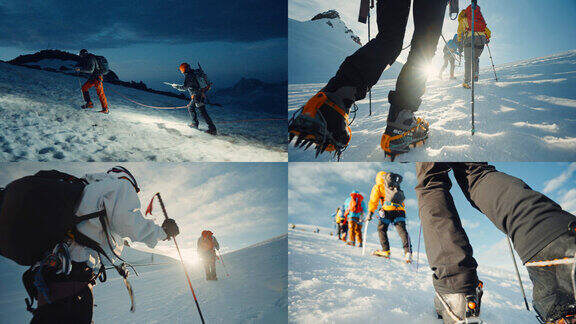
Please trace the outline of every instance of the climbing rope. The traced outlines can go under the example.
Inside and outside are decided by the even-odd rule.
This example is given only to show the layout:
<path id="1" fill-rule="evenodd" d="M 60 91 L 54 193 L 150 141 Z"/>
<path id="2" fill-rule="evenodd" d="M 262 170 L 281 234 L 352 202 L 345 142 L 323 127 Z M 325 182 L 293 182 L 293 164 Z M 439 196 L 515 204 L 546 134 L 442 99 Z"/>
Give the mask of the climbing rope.
<path id="1" fill-rule="evenodd" d="M 144 107 L 152 108 L 157 109 L 170 110 L 183 109 L 188 107 L 187 105 L 183 106 L 171 107 L 164 107 L 147 105 L 134 100 L 118 92 L 111 88 L 108 88 L 109 90 L 123 98 L 131 102 Z M 235 123 L 245 122 L 268 121 L 283 121 L 288 119 L 286 118 L 264 118 L 260 119 L 253 119 L 239 120 L 221 121 L 217 121 L 218 124 Z"/>
<path id="2" fill-rule="evenodd" d="M 131 99 L 118 92 L 111 88 L 108 88 L 108 89 L 117 94 L 123 98 L 131 102 L 141 106 L 151 108 L 158 109 L 171 110 L 187 108 L 187 105 L 183 106 L 171 107 L 166 107 L 154 106 L 143 104 L 134 100 Z"/>

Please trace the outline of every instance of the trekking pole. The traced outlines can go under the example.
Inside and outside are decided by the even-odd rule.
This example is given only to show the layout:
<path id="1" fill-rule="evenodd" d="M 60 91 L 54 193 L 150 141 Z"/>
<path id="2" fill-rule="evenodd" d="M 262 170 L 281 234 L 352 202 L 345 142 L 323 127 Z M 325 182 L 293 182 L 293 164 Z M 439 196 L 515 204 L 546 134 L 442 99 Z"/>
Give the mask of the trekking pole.
<path id="1" fill-rule="evenodd" d="M 374 8 L 374 0 L 361 0 L 360 3 L 360 7 L 358 19 L 358 22 L 363 23 L 367 23 L 368 33 L 368 41 L 369 43 L 371 37 L 370 16 L 370 9 Z M 368 88 L 369 104 L 369 116 L 371 116 L 372 110 L 371 87 L 369 90 Z"/>
<path id="2" fill-rule="evenodd" d="M 471 81 L 471 127 L 472 125 L 471 132 L 472 137 L 475 133 L 474 116 L 474 110 L 475 106 L 474 97 L 475 84 L 474 79 L 475 72 L 474 71 L 475 61 L 476 61 L 474 53 L 474 37 L 475 33 L 474 26 L 474 16 L 477 3 L 477 0 L 472 0 L 471 3 L 472 14 L 471 21 L 472 28 L 471 29 L 471 69 L 470 73 Z"/>
<path id="3" fill-rule="evenodd" d="M 422 230 L 422 224 L 420 220 L 420 225 L 419 232 L 417 248 L 417 257 L 416 268 L 416 272 L 418 272 L 419 264 L 420 246 L 420 242 Z"/>
<path id="4" fill-rule="evenodd" d="M 525 304 L 526 307 L 529 312 L 530 310 L 525 293 L 525 292 L 516 261 L 513 251 L 512 244 L 509 236 L 507 236 L 507 240 L 510 253 L 511 257 L 512 257 L 516 273 L 519 283 L 522 293 Z"/>
<path id="5" fill-rule="evenodd" d="M 366 238 L 368 230 L 369 221 L 366 221 L 364 233 L 363 237 L 362 248 L 362 256 L 366 255 L 365 254 L 366 242 Z"/>
<path id="6" fill-rule="evenodd" d="M 449 52 L 453 60 L 454 59 L 456 62 L 456 59 L 451 49 L 449 47 L 448 50 L 449 48 Z M 445 43 L 446 47 L 448 47 L 448 44 L 443 35 L 442 33 L 441 36 L 443 40 Z"/>
<path id="7" fill-rule="evenodd" d="M 230 276 L 227 270 L 221 254 L 218 249 L 217 252 L 219 256 L 221 262 L 225 271 L 227 277 L 231 277 Z"/>
<path id="8" fill-rule="evenodd" d="M 174 242 L 185 274 L 187 281 L 192 293 L 200 318 L 202 323 L 205 324 L 205 321 L 202 314 L 198 301 L 191 283 L 191 281 L 185 266 L 179 247 L 176 240 L 174 236 L 173 235 L 172 239 Z M 166 211 L 165 206 L 161 197 L 160 193 L 156 193 L 156 197 L 157 196 L 166 220 L 167 219 L 169 218 Z"/>
<path id="9" fill-rule="evenodd" d="M 495 77 L 495 81 L 499 81 L 498 80 L 496 73 L 495 68 L 492 57 L 491 52 L 489 45 L 490 44 L 486 44 L 486 45 L 488 49 L 489 55 L 493 69 L 493 70 Z"/>
<path id="10" fill-rule="evenodd" d="M 80 92 L 81 90 L 82 98 L 84 95 L 82 91 L 82 84 L 81 84 L 79 71 L 76 71 L 77 78 L 79 86 Z"/>
<path id="11" fill-rule="evenodd" d="M 369 93 L 369 116 L 371 116 L 372 110 L 372 95 L 371 88 L 370 86 Z M 368 16 L 368 42 L 369 42 L 371 38 L 370 27 L 370 18 L 371 14 L 369 9 Z M 371 3 L 370 8 L 371 10 L 374 6 L 374 0 L 371 0 Z M 361 255 L 364 255 L 364 250 L 363 248 L 363 254 Z"/>

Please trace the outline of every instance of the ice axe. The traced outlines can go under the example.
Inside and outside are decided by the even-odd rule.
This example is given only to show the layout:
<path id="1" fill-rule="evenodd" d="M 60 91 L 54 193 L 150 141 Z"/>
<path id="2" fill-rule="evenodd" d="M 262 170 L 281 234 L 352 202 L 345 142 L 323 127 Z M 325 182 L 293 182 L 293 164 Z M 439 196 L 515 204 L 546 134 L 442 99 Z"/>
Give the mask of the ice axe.
<path id="1" fill-rule="evenodd" d="M 174 236 L 171 238 L 174 242 L 186 277 L 187 281 L 192 293 L 202 324 L 206 324 L 202 314 L 198 301 L 191 283 L 191 281 L 186 268 L 177 242 Z M 153 196 L 147 209 L 145 214 L 152 213 L 152 209 L 154 198 L 157 197 L 162 209 L 165 219 L 169 219 L 163 201 L 159 192 Z"/>
<path id="2" fill-rule="evenodd" d="M 364 232 L 362 246 L 362 256 L 366 255 L 365 254 L 366 244 L 366 238 L 368 230 L 369 221 L 367 218 L 366 221 Z"/>

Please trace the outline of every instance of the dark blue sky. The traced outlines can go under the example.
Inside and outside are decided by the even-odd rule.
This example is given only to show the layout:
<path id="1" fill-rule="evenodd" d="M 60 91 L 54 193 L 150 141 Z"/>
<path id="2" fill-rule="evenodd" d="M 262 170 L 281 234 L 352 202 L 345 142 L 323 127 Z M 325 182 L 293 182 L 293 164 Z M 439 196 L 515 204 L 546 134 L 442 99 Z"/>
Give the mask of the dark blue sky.
<path id="1" fill-rule="evenodd" d="M 160 81 L 179 81 L 181 77 L 177 69 L 180 63 L 187 61 L 194 64 L 199 60 L 217 88 L 231 86 L 242 77 L 254 77 L 270 82 L 278 82 L 287 80 L 287 5 L 285 1 L 245 0 L 203 1 L 172 1 L 168 0 L 124 1 L 69 1 L 65 0 L 47 1 L 14 1 L 0 1 L 0 59 L 9 60 L 19 55 L 49 48 L 76 52 L 82 48 L 107 56 L 112 68 L 124 80 L 142 80 L 156 87 L 161 87 Z"/>

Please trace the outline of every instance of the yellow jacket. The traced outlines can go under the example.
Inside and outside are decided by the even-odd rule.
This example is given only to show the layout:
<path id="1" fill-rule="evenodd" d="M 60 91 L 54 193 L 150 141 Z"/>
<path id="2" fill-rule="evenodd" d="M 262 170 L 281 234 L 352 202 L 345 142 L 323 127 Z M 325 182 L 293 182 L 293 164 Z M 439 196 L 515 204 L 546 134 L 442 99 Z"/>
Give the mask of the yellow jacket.
<path id="1" fill-rule="evenodd" d="M 346 218 L 342 209 L 338 209 L 337 213 L 335 215 L 335 222 L 339 224 L 339 223 L 343 223 L 346 219 Z"/>
<path id="2" fill-rule="evenodd" d="M 457 31 L 458 37 L 458 41 L 461 42 L 466 38 L 471 36 L 471 28 L 468 23 L 466 15 L 465 10 L 463 10 L 459 13 L 458 18 L 458 22 L 459 22 Z M 490 30 L 487 26 L 483 32 L 475 32 L 475 36 L 485 35 L 488 40 L 491 38 L 491 32 Z"/>
<path id="3" fill-rule="evenodd" d="M 378 208 L 379 202 L 382 206 L 382 209 L 388 211 L 398 210 L 405 211 L 405 207 L 404 203 L 400 204 L 397 204 L 389 202 L 385 202 L 385 190 L 384 177 L 387 173 L 381 170 L 377 175 L 375 180 L 376 182 L 371 191 L 370 199 L 368 208 L 369 212 L 374 212 Z"/>

